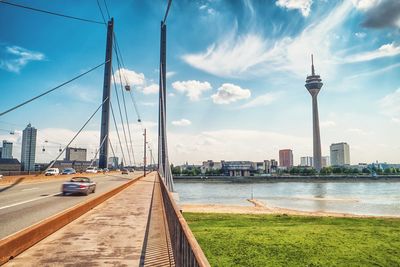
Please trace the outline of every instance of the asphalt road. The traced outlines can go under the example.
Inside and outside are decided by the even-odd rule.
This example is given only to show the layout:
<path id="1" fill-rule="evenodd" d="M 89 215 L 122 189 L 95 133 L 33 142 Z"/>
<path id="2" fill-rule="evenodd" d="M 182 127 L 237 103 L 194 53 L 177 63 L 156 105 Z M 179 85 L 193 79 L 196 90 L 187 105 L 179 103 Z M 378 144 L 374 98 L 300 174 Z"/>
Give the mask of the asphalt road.
<path id="1" fill-rule="evenodd" d="M 60 191 L 61 185 L 64 181 L 54 181 L 25 184 L 19 184 L 12 187 L 0 186 L 0 239 L 23 229 L 75 205 L 112 189 L 132 179 L 141 175 L 141 173 L 127 175 L 115 174 L 101 176 L 91 177 L 97 183 L 96 192 L 87 196 L 77 195 L 72 195 L 62 196 Z M 66 181 L 70 178 L 66 178 Z"/>

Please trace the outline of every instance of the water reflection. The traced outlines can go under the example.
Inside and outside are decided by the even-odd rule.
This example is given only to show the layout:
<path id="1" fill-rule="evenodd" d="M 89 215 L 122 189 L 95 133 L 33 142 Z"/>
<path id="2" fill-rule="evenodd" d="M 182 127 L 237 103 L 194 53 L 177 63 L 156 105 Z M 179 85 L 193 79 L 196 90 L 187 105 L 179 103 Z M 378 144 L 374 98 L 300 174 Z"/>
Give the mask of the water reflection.
<path id="1" fill-rule="evenodd" d="M 311 191 L 313 196 L 318 199 L 324 199 L 327 193 L 326 189 L 326 185 L 322 183 L 315 183 L 314 185 L 313 183 L 312 191 Z M 315 201 L 316 206 L 316 210 L 321 211 L 327 210 L 326 209 L 326 201 Z"/>

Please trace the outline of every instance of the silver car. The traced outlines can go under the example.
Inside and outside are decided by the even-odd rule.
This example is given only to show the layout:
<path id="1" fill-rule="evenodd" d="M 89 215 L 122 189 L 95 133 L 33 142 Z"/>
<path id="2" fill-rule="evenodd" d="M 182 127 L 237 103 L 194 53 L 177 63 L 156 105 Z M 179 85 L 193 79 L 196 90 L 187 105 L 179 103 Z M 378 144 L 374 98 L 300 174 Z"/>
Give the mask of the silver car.
<path id="1" fill-rule="evenodd" d="M 77 193 L 87 195 L 91 193 L 94 193 L 96 189 L 96 182 L 95 182 L 91 180 L 87 177 L 74 177 L 68 182 L 64 182 L 61 189 L 63 195 L 65 195 L 68 193 Z"/>

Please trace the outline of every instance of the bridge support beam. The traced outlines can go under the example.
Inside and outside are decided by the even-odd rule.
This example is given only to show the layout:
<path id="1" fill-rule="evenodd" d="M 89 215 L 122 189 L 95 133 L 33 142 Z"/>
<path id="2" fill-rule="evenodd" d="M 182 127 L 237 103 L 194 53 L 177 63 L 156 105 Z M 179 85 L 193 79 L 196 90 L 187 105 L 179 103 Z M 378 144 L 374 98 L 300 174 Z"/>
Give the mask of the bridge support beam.
<path id="1" fill-rule="evenodd" d="M 104 76 L 103 91 L 103 101 L 104 103 L 102 107 L 101 124 L 100 145 L 99 162 L 99 168 L 107 168 L 108 159 L 109 129 L 110 105 L 111 86 L 112 64 L 112 59 L 113 37 L 113 31 L 114 21 L 112 17 L 108 23 L 107 34 L 107 43 L 106 48 Z M 103 142 L 105 143 L 102 146 L 101 143 Z"/>

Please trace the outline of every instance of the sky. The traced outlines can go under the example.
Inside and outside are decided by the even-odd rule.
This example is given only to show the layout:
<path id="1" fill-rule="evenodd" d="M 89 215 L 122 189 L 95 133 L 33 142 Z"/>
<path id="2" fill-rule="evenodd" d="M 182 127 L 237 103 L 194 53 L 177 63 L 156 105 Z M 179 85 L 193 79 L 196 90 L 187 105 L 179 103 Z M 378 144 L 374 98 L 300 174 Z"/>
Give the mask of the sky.
<path id="1" fill-rule="evenodd" d="M 318 97 L 322 150 L 322 155 L 329 155 L 329 144 L 346 141 L 350 146 L 351 164 L 376 162 L 400 163 L 400 13 L 400 2 L 396 0 L 345 0 L 341 1 L 313 0 L 173 0 L 167 21 L 167 126 L 170 161 L 175 164 L 191 163 L 198 164 L 205 160 L 253 160 L 278 159 L 278 149 L 293 149 L 295 165 L 300 162 L 300 156 L 312 156 L 312 114 L 311 97 L 304 86 L 306 77 L 311 71 L 311 54 L 313 54 L 316 72 L 320 75 L 324 84 Z M 0 3 L 0 112 L 5 110 L 56 86 L 104 62 L 106 41 L 106 26 L 36 12 Z M 138 0 L 98 0 L 106 18 L 105 3 L 115 22 L 115 31 L 125 68 L 119 69 L 114 55 L 113 66 L 119 98 L 125 97 L 133 148 L 127 152 L 125 144 L 130 142 L 127 127 L 125 140 L 114 88 L 111 96 L 126 161 L 139 163 L 143 161 L 143 140 L 142 129 L 146 127 L 153 156 L 157 160 L 158 83 L 160 23 L 166 8 L 167 0 L 142 1 Z M 64 147 L 101 103 L 104 67 L 100 68 L 33 102 L 0 117 L 0 139 L 14 142 L 14 156 L 19 158 L 23 128 L 29 123 L 38 129 L 37 152 L 36 162 L 45 162 L 55 158 L 60 147 Z M 77 1 L 30 1 L 14 0 L 10 2 L 96 21 L 104 21 L 96 0 Z M 70 146 L 88 147 L 88 159 L 94 156 L 99 144 L 100 114 L 98 113 Z M 111 143 L 116 155 L 121 158 L 122 154 L 114 124 L 111 119 Z M 119 72 L 123 77 L 123 87 L 129 82 L 139 115 L 135 111 L 130 94 L 120 89 Z"/>

